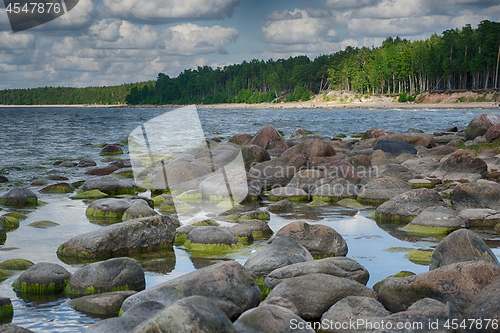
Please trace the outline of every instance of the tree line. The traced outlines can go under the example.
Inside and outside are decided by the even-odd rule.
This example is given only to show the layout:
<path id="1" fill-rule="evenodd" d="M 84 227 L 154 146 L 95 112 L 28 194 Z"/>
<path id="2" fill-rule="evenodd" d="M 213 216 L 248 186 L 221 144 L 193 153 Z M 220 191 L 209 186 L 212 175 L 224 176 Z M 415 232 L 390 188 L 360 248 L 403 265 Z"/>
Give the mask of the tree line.
<path id="1" fill-rule="evenodd" d="M 405 39 L 388 37 L 380 47 L 350 47 L 332 54 L 319 56 L 312 60 L 305 55 L 276 60 L 253 60 L 220 68 L 206 66 L 185 70 L 174 78 L 160 72 L 154 81 L 110 87 L 71 88 L 41 88 L 25 90 L 18 89 L 0 91 L 0 104 L 124 104 L 137 105 L 245 103 L 253 103 L 309 100 L 313 95 L 330 89 L 335 90 L 353 91 L 362 94 L 397 94 L 409 99 L 421 92 L 448 89 L 499 89 L 500 37 L 500 23 L 484 20 L 474 29 L 469 24 L 461 28 L 446 30 L 440 35 L 434 34 L 425 40 L 409 41 Z"/>

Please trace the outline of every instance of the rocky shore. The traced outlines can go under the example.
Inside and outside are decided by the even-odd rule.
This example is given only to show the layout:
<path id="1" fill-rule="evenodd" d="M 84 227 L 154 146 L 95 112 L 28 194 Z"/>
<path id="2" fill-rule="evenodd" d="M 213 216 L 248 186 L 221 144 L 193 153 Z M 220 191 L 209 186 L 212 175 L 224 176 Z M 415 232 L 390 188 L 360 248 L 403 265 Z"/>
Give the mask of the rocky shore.
<path id="1" fill-rule="evenodd" d="M 226 139 L 216 138 L 209 140 L 211 161 L 222 165 L 241 150 L 245 167 L 244 176 L 231 172 L 224 175 L 248 190 L 240 205 L 219 202 L 228 207 L 226 212 L 208 219 L 194 219 L 183 226 L 178 219 L 179 208 L 188 212 L 203 199 L 220 197 L 219 179 L 212 175 L 204 152 L 197 148 L 180 154 L 165 166 L 173 176 L 167 183 L 195 182 L 197 189 L 180 194 L 154 184 L 165 184 L 163 169 L 156 170 L 156 176 L 149 180 L 151 193 L 134 182 L 131 159 L 120 159 L 103 168 L 98 168 L 93 161 L 83 160 L 71 167 L 86 167 L 88 178 L 82 182 L 69 184 L 60 179 L 40 186 L 40 193 L 71 193 L 73 200 L 85 200 L 88 219 L 107 225 L 95 231 L 74 235 L 57 248 L 58 259 L 67 264 L 85 264 L 72 273 L 57 263 L 31 262 L 24 260 L 0 262 L 0 273 L 23 271 L 12 285 L 16 292 L 29 298 L 44 295 L 73 298 L 67 303 L 75 309 L 104 319 L 87 328 L 86 332 L 443 332 L 499 332 L 500 322 L 500 262 L 477 231 L 486 230 L 490 236 L 500 231 L 500 115 L 485 113 L 473 119 L 465 130 L 444 127 L 440 133 L 425 133 L 415 128 L 402 133 L 376 128 L 368 129 L 361 137 L 333 138 L 299 128 L 287 139 L 273 125 L 266 125 L 256 133 L 243 133 Z M 409 237 L 443 238 L 435 247 L 415 249 L 407 256 L 429 266 L 428 273 L 387 272 L 387 278 L 368 288 L 370 272 L 357 261 L 348 257 L 350 244 L 331 226 L 294 220 L 274 233 L 267 224 L 271 216 L 292 213 L 297 203 L 306 203 L 312 208 L 329 205 L 373 210 L 372 218 L 383 228 L 390 228 Z M 144 264 L 130 257 L 136 254 L 167 253 L 175 246 L 182 246 L 196 255 L 224 259 L 226 254 L 243 250 L 257 240 L 265 240 L 265 244 L 251 253 L 243 264 L 230 260 L 207 266 L 146 289 Z M 21 207 L 37 207 L 42 204 L 33 189 L 14 187 L 0 196 L 0 238 L 4 241 L 24 217 L 15 210 Z M 14 315 L 10 298 L 0 298 L 0 318 L 7 323 Z M 118 145 L 108 145 L 101 150 L 102 156 L 120 156 L 128 150 Z M 25 332 L 23 328 L 2 324 L 0 331 Z"/>

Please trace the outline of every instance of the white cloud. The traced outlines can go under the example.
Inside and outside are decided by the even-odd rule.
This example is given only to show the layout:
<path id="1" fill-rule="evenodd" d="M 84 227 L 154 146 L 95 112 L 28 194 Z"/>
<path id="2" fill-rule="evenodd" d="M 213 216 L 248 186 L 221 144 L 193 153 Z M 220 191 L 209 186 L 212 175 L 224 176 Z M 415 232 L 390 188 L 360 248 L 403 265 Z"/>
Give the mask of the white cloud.
<path id="1" fill-rule="evenodd" d="M 4 50 L 7 49 L 12 50 L 33 48 L 35 45 L 35 39 L 33 35 L 29 33 L 22 33 L 14 34 L 10 32 L 2 31 L 4 32 L 0 32 L 0 49 Z"/>
<path id="2" fill-rule="evenodd" d="M 41 31 L 58 30 L 63 29 L 67 34 L 67 30 L 79 30 L 83 28 L 86 28 L 91 25 L 96 15 L 96 8 L 92 1 L 93 0 L 79 0 L 78 4 L 71 10 L 65 14 L 49 22 L 33 28 L 33 31 Z"/>
<path id="3" fill-rule="evenodd" d="M 231 16 L 235 6 L 239 4 L 240 0 L 143 0 L 139 1 L 133 0 L 103 0 L 103 4 L 110 13 L 117 18 L 132 20 L 147 21 L 151 24 L 151 21 L 169 22 L 173 21 L 199 19 L 221 19 Z"/>

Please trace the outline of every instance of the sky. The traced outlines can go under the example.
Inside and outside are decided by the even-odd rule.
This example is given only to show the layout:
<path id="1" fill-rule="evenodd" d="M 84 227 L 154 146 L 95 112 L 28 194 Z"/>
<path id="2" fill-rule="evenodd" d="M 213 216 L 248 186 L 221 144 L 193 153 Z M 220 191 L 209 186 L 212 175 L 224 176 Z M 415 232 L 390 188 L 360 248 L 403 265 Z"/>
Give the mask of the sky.
<path id="1" fill-rule="evenodd" d="M 161 73 L 174 77 L 186 69 L 195 69 L 199 66 L 221 67 L 254 59 L 264 60 L 286 58 L 299 55 L 306 55 L 313 59 L 317 56 L 336 52 L 348 46 L 359 47 L 378 47 L 385 38 L 398 36 L 411 40 L 427 39 L 430 35 L 470 24 L 475 28 L 483 20 L 499 21 L 500 15 L 500 0 L 249 0 L 79 0 L 78 5 L 66 14 L 50 22 L 22 32 L 12 33 L 5 8 L 0 6 L 0 89 L 68 86 L 75 87 L 114 85 L 153 80 Z"/>

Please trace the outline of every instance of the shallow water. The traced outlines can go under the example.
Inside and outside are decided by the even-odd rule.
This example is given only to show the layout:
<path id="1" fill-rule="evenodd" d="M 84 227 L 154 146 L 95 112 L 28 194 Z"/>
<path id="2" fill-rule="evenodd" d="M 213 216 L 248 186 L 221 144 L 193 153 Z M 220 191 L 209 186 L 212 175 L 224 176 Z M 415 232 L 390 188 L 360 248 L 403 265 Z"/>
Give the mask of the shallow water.
<path id="1" fill-rule="evenodd" d="M 142 123 L 171 109 L 114 108 L 62 108 L 0 108 L 0 175 L 8 176 L 10 183 L 0 184 L 0 196 L 13 186 L 27 186 L 36 179 L 43 179 L 53 170 L 57 170 L 72 182 L 86 179 L 85 169 L 54 166 L 55 161 L 77 161 L 84 158 L 95 159 L 100 167 L 107 165 L 99 155 L 99 144 L 123 142 L 132 130 Z M 200 118 L 207 137 L 221 136 L 226 138 L 239 133 L 254 133 L 264 125 L 271 123 L 288 137 L 298 127 L 331 136 L 342 134 L 352 135 L 375 127 L 399 131 L 417 128 L 429 133 L 441 131 L 453 126 L 462 128 L 483 110 L 407 110 L 323 109 L 241 110 L 199 109 Z M 349 256 L 367 268 L 370 273 L 369 287 L 391 274 L 404 270 L 420 273 L 426 271 L 428 267 L 415 264 L 404 258 L 405 252 L 388 252 L 389 248 L 417 248 L 434 246 L 439 240 L 432 238 L 413 237 L 400 230 L 381 225 L 369 218 L 372 209 L 359 211 L 331 205 L 314 208 L 299 203 L 299 208 L 292 214 L 272 215 L 269 225 L 275 232 L 291 221 L 300 220 L 332 226 L 345 238 L 349 247 Z M 38 194 L 39 199 L 48 203 L 35 209 L 22 210 L 28 217 L 17 230 L 8 233 L 7 241 L 0 248 L 0 261 L 13 258 L 22 258 L 37 262 L 54 262 L 62 265 L 72 273 L 82 265 L 62 263 L 56 255 L 57 247 L 73 236 L 102 227 L 90 222 L 85 215 L 86 203 L 69 199 L 70 194 Z M 76 332 L 99 320 L 73 310 L 65 304 L 67 299 L 26 300 L 17 296 L 11 285 L 20 272 L 0 283 L 0 296 L 9 297 L 13 301 L 15 314 L 12 323 L 40 332 Z M 223 259 L 234 259 L 243 264 L 251 251 L 264 244 L 261 240 L 227 258 L 194 258 L 181 247 L 157 256 L 144 256 L 139 258 L 146 270 L 147 288 Z M 486 239 L 496 255 L 500 256 L 500 239 L 495 233 L 481 232 L 481 236 Z M 60 225 L 47 229 L 32 228 L 29 223 L 47 219 Z M 40 188 L 30 187 L 35 193 Z M 4 207 L 2 214 L 10 210 Z"/>

